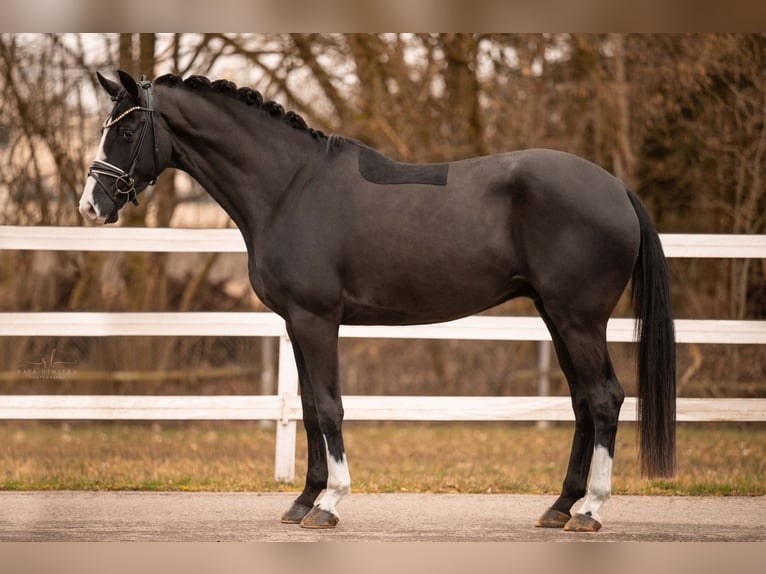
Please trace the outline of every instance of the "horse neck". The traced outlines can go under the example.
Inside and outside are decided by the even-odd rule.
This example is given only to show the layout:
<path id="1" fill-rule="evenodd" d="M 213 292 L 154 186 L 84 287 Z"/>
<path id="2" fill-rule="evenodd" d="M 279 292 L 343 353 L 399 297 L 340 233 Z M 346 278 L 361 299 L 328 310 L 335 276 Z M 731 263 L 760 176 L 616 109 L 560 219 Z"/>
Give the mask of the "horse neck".
<path id="1" fill-rule="evenodd" d="M 246 241 L 254 238 L 262 222 L 269 220 L 299 171 L 310 164 L 319 147 L 316 141 L 307 133 L 291 128 L 284 123 L 223 94 L 196 92 L 181 88 L 165 88 L 158 99 L 157 110 L 163 117 L 169 130 L 173 152 L 170 165 L 188 173 L 218 202 L 242 231 Z M 160 101 L 166 102 L 161 108 Z"/>

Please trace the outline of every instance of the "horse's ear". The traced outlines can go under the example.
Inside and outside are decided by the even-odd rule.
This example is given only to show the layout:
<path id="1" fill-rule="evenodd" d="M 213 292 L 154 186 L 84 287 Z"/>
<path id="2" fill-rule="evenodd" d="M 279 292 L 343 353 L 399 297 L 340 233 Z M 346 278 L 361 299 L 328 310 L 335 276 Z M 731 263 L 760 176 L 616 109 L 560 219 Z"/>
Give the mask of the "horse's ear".
<path id="1" fill-rule="evenodd" d="M 110 80 L 97 72 L 97 78 L 100 84 L 104 89 L 113 99 L 117 98 L 119 94 L 122 90 L 122 87 L 117 83 Z"/>
<path id="2" fill-rule="evenodd" d="M 118 70 L 118 75 L 123 86 L 136 105 L 139 103 L 138 86 L 136 82 L 129 73 L 123 70 Z"/>

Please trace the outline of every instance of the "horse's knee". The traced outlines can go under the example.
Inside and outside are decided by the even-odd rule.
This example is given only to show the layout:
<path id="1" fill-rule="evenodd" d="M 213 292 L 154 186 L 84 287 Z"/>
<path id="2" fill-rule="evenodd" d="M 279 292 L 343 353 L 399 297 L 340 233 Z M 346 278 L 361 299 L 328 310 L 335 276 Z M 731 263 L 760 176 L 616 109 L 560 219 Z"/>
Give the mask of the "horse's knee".
<path id="1" fill-rule="evenodd" d="M 609 430 L 616 429 L 619 417 L 619 413 L 625 397 L 624 389 L 613 379 L 608 379 L 604 385 L 592 390 L 589 392 L 588 401 L 588 406 L 595 425 L 598 430 Z"/>
<path id="2" fill-rule="evenodd" d="M 344 410 L 340 400 L 328 400 L 317 404 L 318 418 L 318 423 L 322 433 L 326 436 L 340 433 L 344 416 Z"/>

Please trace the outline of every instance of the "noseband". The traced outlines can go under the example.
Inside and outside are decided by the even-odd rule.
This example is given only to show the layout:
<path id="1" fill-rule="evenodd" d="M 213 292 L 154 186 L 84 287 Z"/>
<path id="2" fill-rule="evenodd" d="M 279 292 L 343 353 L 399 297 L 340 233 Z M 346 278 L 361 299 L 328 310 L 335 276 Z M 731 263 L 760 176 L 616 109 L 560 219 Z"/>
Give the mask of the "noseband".
<path id="1" fill-rule="evenodd" d="M 154 177 L 149 181 L 149 185 L 154 185 L 157 179 L 158 163 L 158 156 L 159 152 L 156 138 L 153 101 L 153 84 L 142 75 L 140 85 L 145 90 L 146 106 L 133 106 L 114 119 L 107 118 L 102 125 L 103 129 L 109 129 L 134 111 L 144 111 L 147 115 L 147 119 L 142 126 L 137 144 L 133 149 L 130 158 L 127 171 L 105 161 L 96 159 L 91 164 L 87 175 L 93 178 L 117 207 L 116 194 L 126 195 L 128 200 L 136 206 L 140 205 L 137 201 L 136 181 L 133 175 L 147 133 L 151 125 L 154 157 Z M 109 177 L 115 179 L 113 190 L 102 183 L 98 176 Z"/>

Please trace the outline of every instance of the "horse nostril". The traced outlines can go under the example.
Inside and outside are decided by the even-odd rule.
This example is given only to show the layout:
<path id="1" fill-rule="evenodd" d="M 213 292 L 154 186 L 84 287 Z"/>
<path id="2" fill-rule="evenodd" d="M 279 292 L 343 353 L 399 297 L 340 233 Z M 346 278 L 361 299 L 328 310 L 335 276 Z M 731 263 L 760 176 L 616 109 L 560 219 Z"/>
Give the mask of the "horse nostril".
<path id="1" fill-rule="evenodd" d="M 98 214 L 93 204 L 88 202 L 83 205 L 81 205 L 79 210 L 82 216 L 86 219 L 90 221 L 94 221 L 98 219 Z"/>

